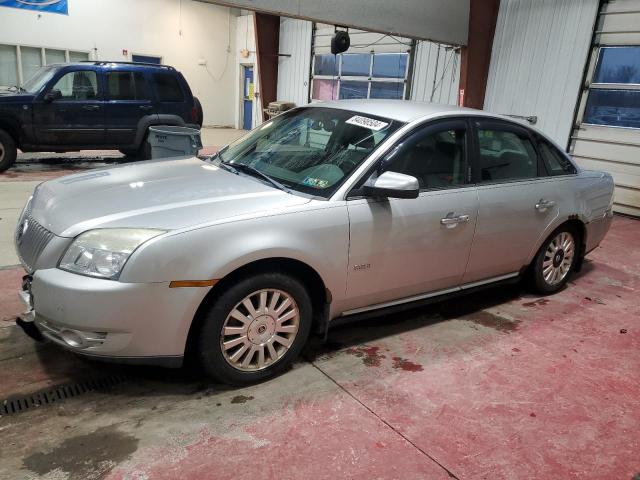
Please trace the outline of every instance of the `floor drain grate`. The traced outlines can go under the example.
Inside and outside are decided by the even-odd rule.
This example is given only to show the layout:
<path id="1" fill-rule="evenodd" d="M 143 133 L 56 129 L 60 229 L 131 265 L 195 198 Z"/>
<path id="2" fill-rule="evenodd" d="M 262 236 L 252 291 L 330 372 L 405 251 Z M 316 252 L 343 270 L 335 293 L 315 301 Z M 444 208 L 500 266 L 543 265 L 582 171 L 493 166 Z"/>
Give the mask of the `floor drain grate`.
<path id="1" fill-rule="evenodd" d="M 0 417 L 18 414 L 44 406 L 62 402 L 67 399 L 76 397 L 89 392 L 106 390 L 114 386 L 128 381 L 131 378 L 124 375 L 112 375 L 103 377 L 61 385 L 52 388 L 48 388 L 28 395 L 12 397 L 7 398 L 0 403 Z"/>

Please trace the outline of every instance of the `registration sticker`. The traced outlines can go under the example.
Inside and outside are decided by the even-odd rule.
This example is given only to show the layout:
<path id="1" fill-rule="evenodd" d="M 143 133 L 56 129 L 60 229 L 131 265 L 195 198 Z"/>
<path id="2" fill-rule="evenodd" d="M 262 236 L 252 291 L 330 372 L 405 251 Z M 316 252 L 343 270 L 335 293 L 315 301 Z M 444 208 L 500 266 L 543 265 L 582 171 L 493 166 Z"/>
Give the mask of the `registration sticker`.
<path id="1" fill-rule="evenodd" d="M 388 124 L 387 122 L 383 122 L 378 120 L 366 117 L 355 115 L 345 122 L 348 124 L 354 125 L 366 128 L 376 131 L 378 131 L 386 127 Z"/>

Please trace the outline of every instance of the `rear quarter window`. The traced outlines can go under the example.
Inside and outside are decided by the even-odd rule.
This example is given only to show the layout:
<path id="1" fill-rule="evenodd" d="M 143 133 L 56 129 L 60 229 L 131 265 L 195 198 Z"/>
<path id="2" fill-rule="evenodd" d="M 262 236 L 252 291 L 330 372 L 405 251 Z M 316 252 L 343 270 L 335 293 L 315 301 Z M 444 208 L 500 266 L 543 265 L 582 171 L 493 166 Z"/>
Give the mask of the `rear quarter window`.
<path id="1" fill-rule="evenodd" d="M 538 144 L 539 150 L 544 164 L 547 171 L 550 176 L 573 174 L 577 173 L 573 164 L 554 146 L 542 139 L 538 139 Z"/>
<path id="2" fill-rule="evenodd" d="M 161 102 L 183 102 L 185 99 L 182 89 L 177 79 L 174 75 L 163 73 L 153 74 L 153 81 L 158 97 Z"/>

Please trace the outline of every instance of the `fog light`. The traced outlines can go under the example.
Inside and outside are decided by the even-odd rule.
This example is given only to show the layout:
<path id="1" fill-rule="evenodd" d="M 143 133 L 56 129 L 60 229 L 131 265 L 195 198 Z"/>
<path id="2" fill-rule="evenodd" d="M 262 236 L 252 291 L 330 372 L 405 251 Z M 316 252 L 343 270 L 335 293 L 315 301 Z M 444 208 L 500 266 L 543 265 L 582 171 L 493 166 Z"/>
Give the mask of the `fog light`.
<path id="1" fill-rule="evenodd" d="M 83 343 L 82 337 L 75 332 L 70 330 L 64 330 L 60 332 L 60 336 L 63 340 L 66 343 L 70 346 L 75 348 L 82 347 Z"/>

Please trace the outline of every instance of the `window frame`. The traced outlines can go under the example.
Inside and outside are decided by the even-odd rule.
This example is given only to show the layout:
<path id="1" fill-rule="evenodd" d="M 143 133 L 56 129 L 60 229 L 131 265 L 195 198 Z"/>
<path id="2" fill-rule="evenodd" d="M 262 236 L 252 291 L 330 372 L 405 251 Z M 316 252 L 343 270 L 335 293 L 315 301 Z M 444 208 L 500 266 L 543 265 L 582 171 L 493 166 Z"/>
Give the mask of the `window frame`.
<path id="1" fill-rule="evenodd" d="M 607 49 L 633 47 L 640 48 L 640 45 L 628 44 L 597 45 L 598 50 L 595 60 L 591 69 L 590 78 L 591 80 L 588 86 L 588 91 L 584 97 L 582 109 L 582 124 L 608 128 L 623 128 L 627 129 L 640 130 L 640 127 L 608 124 L 587 122 L 587 109 L 592 91 L 596 90 L 605 91 L 615 91 L 640 92 L 640 83 L 617 83 L 595 82 L 596 76 L 600 73 L 599 71 L 603 57 L 603 52 Z"/>
<path id="2" fill-rule="evenodd" d="M 472 130 L 473 143 L 472 166 L 472 174 L 473 182 L 479 186 L 526 182 L 539 180 L 545 178 L 550 178 L 544 165 L 536 139 L 532 131 L 524 126 L 501 119 L 489 117 L 471 117 L 470 122 Z M 536 177 L 506 179 L 487 181 L 483 181 L 481 176 L 479 130 L 491 130 L 509 132 L 514 134 L 520 137 L 524 132 L 524 136 L 529 140 L 536 155 Z"/>
<path id="3" fill-rule="evenodd" d="M 450 125 L 464 125 L 465 133 L 465 153 L 463 162 L 466 173 L 464 183 L 447 187 L 433 188 L 420 188 L 419 193 L 439 191 L 446 191 L 466 188 L 475 186 L 475 181 L 473 175 L 473 154 L 472 127 L 467 116 L 452 116 L 439 119 L 429 120 L 416 126 L 404 134 L 380 156 L 352 186 L 345 196 L 346 200 L 353 200 L 365 198 L 361 188 L 382 165 L 398 148 L 402 148 L 402 144 L 408 142 L 412 141 L 415 137 L 432 134 L 451 129 Z"/>

